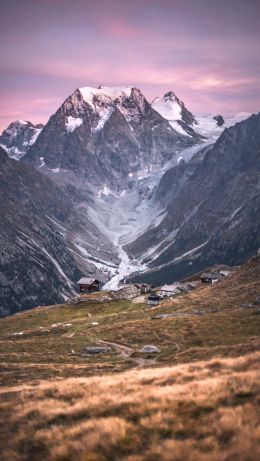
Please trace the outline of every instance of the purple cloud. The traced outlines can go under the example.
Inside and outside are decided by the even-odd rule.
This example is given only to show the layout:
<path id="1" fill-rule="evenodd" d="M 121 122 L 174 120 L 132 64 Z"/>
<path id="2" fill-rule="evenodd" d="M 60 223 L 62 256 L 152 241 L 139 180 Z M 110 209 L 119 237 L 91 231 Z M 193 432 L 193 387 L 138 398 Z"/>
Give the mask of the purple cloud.
<path id="1" fill-rule="evenodd" d="M 1 4 L 0 33 L 1 90 L 0 125 L 2 129 L 14 119 L 23 118 L 36 122 L 45 122 L 63 100 L 77 87 L 85 85 L 107 85 L 130 84 L 139 87 L 150 100 L 169 90 L 174 90 L 192 111 L 231 113 L 242 111 L 255 112 L 260 111 L 260 34 L 259 30 L 260 2 L 255 0 L 134 0 L 130 2 L 126 0 L 73 0 L 3 0 Z"/>

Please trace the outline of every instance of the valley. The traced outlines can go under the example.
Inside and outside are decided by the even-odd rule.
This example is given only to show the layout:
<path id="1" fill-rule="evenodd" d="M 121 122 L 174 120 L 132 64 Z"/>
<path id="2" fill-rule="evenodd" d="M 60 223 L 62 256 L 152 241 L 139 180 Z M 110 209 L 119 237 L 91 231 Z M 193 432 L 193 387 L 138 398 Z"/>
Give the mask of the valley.
<path id="1" fill-rule="evenodd" d="M 260 116 L 241 113 L 234 117 L 192 114 L 172 90 L 150 104 L 140 90 L 134 87 L 100 87 L 96 88 L 84 87 L 75 90 L 50 118 L 45 126 L 37 126 L 26 121 L 16 121 L 5 130 L 0 138 L 2 148 L 0 186 L 4 198 L 2 205 L 3 220 L 0 224 L 1 261 L 0 315 L 7 315 L 29 307 L 59 303 L 75 294 L 77 280 L 82 276 L 96 276 L 103 284 L 105 289 L 116 289 L 126 280 L 147 281 L 157 285 L 173 282 L 213 264 L 240 264 L 259 249 L 259 177 L 258 173 L 260 136 Z M 16 189 L 10 186 L 17 182 Z M 28 266 L 28 273 L 22 270 Z"/>

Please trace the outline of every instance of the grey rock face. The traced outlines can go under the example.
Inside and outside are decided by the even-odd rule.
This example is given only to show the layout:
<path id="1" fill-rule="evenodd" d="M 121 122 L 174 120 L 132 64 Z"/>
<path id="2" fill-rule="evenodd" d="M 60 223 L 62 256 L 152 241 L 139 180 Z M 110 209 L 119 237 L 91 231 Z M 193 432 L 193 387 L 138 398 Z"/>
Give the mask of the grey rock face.
<path id="1" fill-rule="evenodd" d="M 147 167 L 151 168 L 162 165 L 174 156 L 177 149 L 192 145 L 200 138 L 196 135 L 188 137 L 176 132 L 162 116 L 153 109 L 138 89 L 133 88 L 116 99 L 97 92 L 84 100 L 84 89 L 75 91 L 50 119 L 36 142 L 24 157 L 23 161 L 37 167 L 44 165 L 41 171 L 48 175 L 55 171 L 55 178 L 67 186 L 72 182 L 78 190 L 89 190 L 93 185 L 99 187 L 105 183 L 116 192 L 124 186 L 129 174 Z"/>
<path id="2" fill-rule="evenodd" d="M 12 123 L 5 129 L 0 137 L 0 144 L 6 151 L 11 158 L 18 160 L 22 158 L 29 149 L 36 141 L 36 140 L 43 128 L 42 124 L 35 125 L 28 121 L 17 121 Z"/>
<path id="3" fill-rule="evenodd" d="M 219 126 L 220 127 L 224 125 L 225 121 L 222 115 L 216 115 L 218 116 L 214 116 L 213 119 L 216 120 L 217 124 L 217 126 Z"/>

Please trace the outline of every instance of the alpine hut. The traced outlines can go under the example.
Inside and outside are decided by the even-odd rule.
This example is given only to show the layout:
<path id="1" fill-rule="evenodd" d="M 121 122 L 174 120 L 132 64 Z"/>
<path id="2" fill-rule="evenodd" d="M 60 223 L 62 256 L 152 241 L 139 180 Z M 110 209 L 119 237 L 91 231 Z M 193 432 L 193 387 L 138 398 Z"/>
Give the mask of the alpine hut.
<path id="1" fill-rule="evenodd" d="M 206 283 L 211 284 L 217 282 L 221 276 L 220 275 L 219 273 L 203 273 L 200 278 L 202 283 Z"/>
<path id="2" fill-rule="evenodd" d="M 100 290 L 101 282 L 98 280 L 94 278 L 83 277 L 76 283 L 80 286 L 79 287 L 80 292 L 90 293 L 95 292 Z"/>

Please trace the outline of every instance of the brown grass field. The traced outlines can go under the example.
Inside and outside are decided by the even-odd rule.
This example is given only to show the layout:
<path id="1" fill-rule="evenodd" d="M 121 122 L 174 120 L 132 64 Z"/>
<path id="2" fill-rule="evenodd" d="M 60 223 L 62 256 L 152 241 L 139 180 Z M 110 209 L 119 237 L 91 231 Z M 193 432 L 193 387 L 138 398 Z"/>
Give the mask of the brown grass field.
<path id="1" fill-rule="evenodd" d="M 259 377 L 260 333 L 260 257 L 255 257 L 232 275 L 212 286 L 200 286 L 191 293 L 166 300 L 153 309 L 128 301 L 97 302 L 100 295 L 93 296 L 85 303 L 74 306 L 65 305 L 34 309 L 0 320 L 0 415 L 0 461 L 142 461 L 254 461 L 260 459 L 259 443 L 260 439 L 260 382 Z M 113 344 L 110 353 L 90 356 L 84 352 L 84 346 Z M 143 354 L 138 351 L 144 344 L 153 344 L 160 348 L 159 354 Z M 162 314 L 170 317 L 158 318 Z"/>
<path id="2" fill-rule="evenodd" d="M 237 359 L 216 359 L 171 367 L 127 371 L 118 375 L 87 378 L 72 378 L 56 381 L 43 381 L 36 386 L 30 385 L 22 385 L 1 391 L 1 432 L 2 460 L 19 461 L 27 460 L 66 461 L 110 461 L 114 460 L 135 461 L 183 461 L 204 460 L 219 461 L 258 460 L 260 456 L 260 433 L 259 418 L 260 390 L 259 353 L 253 353 Z"/>

